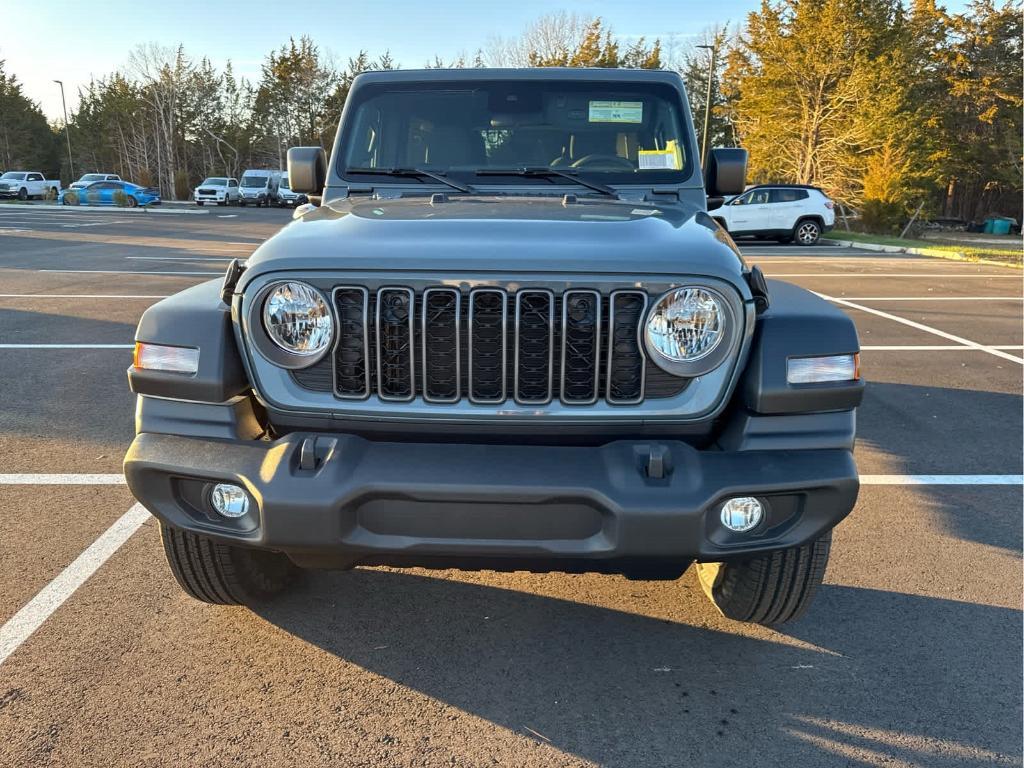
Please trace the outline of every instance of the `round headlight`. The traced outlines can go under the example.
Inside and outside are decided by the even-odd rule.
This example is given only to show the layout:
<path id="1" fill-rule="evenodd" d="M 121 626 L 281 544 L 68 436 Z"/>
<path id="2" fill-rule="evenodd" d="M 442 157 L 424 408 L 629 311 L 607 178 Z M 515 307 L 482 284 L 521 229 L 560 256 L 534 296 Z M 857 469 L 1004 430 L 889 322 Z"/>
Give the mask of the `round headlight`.
<path id="1" fill-rule="evenodd" d="M 333 319 L 329 307 L 320 292 L 311 286 L 300 282 L 286 282 L 274 286 L 267 295 L 264 301 L 262 314 L 264 326 L 269 337 L 276 345 L 290 354 L 302 357 L 313 357 L 325 351 L 330 344 L 333 336 Z"/>
<path id="2" fill-rule="evenodd" d="M 647 345 L 652 352 L 668 361 L 681 363 L 697 361 L 711 354 L 725 338 L 725 312 L 722 301 L 713 293 L 700 287 L 685 287 L 669 292 L 660 299 L 650 312 L 646 328 Z"/>

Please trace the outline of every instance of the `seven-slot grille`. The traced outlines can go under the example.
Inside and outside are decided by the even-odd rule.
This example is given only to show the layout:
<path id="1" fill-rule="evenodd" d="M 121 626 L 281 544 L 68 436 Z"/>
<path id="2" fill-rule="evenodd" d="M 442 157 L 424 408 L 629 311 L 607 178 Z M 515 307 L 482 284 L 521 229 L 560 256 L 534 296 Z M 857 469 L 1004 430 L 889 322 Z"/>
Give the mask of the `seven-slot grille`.
<path id="1" fill-rule="evenodd" d="M 338 339 L 332 357 L 324 363 L 333 367 L 333 392 L 340 399 L 364 399 L 373 395 L 387 401 L 410 401 L 419 396 L 429 403 L 456 403 L 465 399 L 477 404 L 498 404 L 511 400 L 523 405 L 542 405 L 558 400 L 567 405 L 589 405 L 601 400 L 620 405 L 641 403 L 646 396 L 666 396 L 686 386 L 683 379 L 655 383 L 656 391 L 650 390 L 647 361 L 640 347 L 638 330 L 648 305 L 648 294 L 639 290 L 618 290 L 604 296 L 596 290 L 572 289 L 557 293 L 548 289 L 523 288 L 513 292 L 487 286 L 466 291 L 451 287 L 430 287 L 418 293 L 408 287 L 386 286 L 373 291 L 361 286 L 337 286 L 332 293 L 338 326 Z"/>

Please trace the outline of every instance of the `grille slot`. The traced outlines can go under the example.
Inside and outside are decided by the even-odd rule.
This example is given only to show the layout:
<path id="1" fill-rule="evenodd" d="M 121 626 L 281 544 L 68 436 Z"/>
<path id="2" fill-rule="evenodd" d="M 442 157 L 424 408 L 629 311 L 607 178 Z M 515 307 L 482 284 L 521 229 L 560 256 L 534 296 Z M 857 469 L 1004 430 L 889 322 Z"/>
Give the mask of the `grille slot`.
<path id="1" fill-rule="evenodd" d="M 645 396 L 646 364 L 644 352 L 638 338 L 638 329 L 643 320 L 647 303 L 647 295 L 640 291 L 617 291 L 612 294 L 609 304 L 607 367 L 607 402 L 618 404 L 635 404 L 641 402 Z"/>
<path id="2" fill-rule="evenodd" d="M 461 321 L 461 294 L 458 290 L 449 288 L 432 288 L 424 291 L 422 301 L 422 359 L 423 373 L 422 392 L 424 399 L 432 402 L 447 403 L 457 402 L 461 397 L 460 334 Z"/>
<path id="3" fill-rule="evenodd" d="M 506 387 L 507 308 L 506 293 L 499 289 L 475 289 L 470 293 L 468 322 L 469 326 L 468 355 L 469 395 L 471 401 L 479 403 L 501 403 L 507 398 Z"/>
<path id="4" fill-rule="evenodd" d="M 593 404 L 598 398 L 600 372 L 601 296 L 596 290 L 572 290 L 565 293 L 562 304 L 561 377 L 561 400 L 568 404 Z"/>
<path id="5" fill-rule="evenodd" d="M 544 404 L 552 400 L 554 373 L 553 359 L 555 326 L 555 300 L 552 292 L 545 290 L 526 290 L 516 292 L 515 325 L 516 331 L 514 396 L 517 402 L 524 404 Z"/>
<path id="6" fill-rule="evenodd" d="M 338 338 L 334 356 L 334 386 L 336 396 L 347 399 L 364 399 L 370 394 L 370 362 L 368 333 L 369 291 L 363 287 L 340 286 L 334 290 L 334 300 L 338 322 Z"/>
<path id="7" fill-rule="evenodd" d="M 377 292 L 376 313 L 376 338 L 377 384 L 378 394 L 381 399 L 406 401 L 414 398 L 414 317 L 415 297 L 413 291 L 407 288 L 382 288 Z"/>

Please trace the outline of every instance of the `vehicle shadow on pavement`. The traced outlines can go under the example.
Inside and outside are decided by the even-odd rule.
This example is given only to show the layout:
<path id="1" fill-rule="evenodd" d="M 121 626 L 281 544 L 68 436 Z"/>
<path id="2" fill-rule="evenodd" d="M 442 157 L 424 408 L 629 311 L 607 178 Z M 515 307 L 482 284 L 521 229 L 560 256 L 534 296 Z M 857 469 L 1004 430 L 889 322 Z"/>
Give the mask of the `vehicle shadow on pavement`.
<path id="1" fill-rule="evenodd" d="M 736 765 L 754 758 L 755 765 L 873 764 L 881 758 L 934 767 L 1012 763 L 1020 742 L 1020 611 L 860 588 L 825 586 L 809 617 L 780 633 L 726 622 L 697 610 L 701 621 L 717 622 L 725 631 L 517 591 L 408 573 L 359 569 L 348 573 L 311 573 L 299 593 L 257 611 L 269 622 L 339 658 L 498 725 L 586 759 L 606 765 Z M 681 600 L 694 601 L 696 590 L 672 583 Z M 976 714 L 994 709 L 1007 715 L 997 719 Z"/>

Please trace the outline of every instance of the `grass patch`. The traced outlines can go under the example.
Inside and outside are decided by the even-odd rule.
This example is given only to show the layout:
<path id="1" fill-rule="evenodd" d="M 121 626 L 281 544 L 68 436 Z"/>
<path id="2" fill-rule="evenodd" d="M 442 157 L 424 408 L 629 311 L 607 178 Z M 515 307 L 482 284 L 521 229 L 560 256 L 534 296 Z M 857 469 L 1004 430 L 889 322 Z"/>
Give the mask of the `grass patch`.
<path id="1" fill-rule="evenodd" d="M 914 249 L 925 249 L 969 260 L 990 260 L 1012 265 L 1021 266 L 1024 259 L 1024 247 L 1021 240 L 1008 240 L 1006 246 L 1000 246 L 987 243 L 976 244 L 966 240 L 962 241 L 955 240 L 898 238 L 898 237 L 832 230 L 826 238 L 830 239 Z"/>

